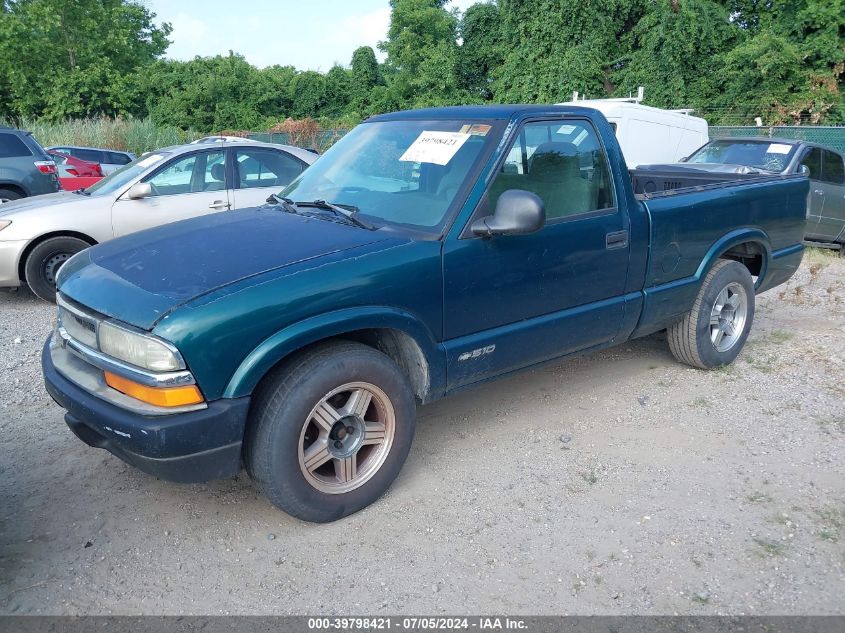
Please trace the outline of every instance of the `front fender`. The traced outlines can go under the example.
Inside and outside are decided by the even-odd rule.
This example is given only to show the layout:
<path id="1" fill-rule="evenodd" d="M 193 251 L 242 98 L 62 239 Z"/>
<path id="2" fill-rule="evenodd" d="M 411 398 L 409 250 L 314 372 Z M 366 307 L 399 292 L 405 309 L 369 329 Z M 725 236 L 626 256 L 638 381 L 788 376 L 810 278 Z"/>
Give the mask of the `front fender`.
<path id="1" fill-rule="evenodd" d="M 223 397 L 236 398 L 251 394 L 261 379 L 280 361 L 294 352 L 318 341 L 364 329 L 391 329 L 403 332 L 414 339 L 425 357 L 429 371 L 429 397 L 439 397 L 445 393 L 446 373 L 445 352 L 434 340 L 429 331 L 414 315 L 400 309 L 382 306 L 348 308 L 318 315 L 288 326 L 267 338 L 248 354 L 239 366 L 226 386 Z"/>

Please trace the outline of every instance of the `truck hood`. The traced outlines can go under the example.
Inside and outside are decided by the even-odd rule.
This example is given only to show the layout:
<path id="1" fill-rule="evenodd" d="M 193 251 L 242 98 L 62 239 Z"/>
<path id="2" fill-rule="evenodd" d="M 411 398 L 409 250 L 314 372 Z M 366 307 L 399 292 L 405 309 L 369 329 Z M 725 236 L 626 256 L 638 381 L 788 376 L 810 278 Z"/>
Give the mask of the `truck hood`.
<path id="1" fill-rule="evenodd" d="M 226 285 L 263 273 L 327 255 L 389 239 L 379 231 L 372 231 L 336 222 L 285 213 L 277 206 L 261 207 L 214 214 L 170 224 L 140 232 L 93 247 L 74 256 L 59 271 L 58 286 L 62 295 L 98 312 L 138 327 L 149 330 L 168 313 L 188 301 Z"/>

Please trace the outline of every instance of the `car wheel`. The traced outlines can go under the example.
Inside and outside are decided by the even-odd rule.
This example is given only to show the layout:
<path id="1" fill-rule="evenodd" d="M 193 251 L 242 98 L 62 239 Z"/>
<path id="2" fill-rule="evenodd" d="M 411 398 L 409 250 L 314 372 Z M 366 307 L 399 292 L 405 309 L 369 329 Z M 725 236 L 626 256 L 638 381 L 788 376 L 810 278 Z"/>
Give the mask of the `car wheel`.
<path id="1" fill-rule="evenodd" d="M 250 475 L 273 504 L 295 517 L 312 522 L 329 522 L 352 514 L 377 500 L 396 478 L 409 452 L 415 429 L 415 401 L 408 380 L 393 360 L 375 349 L 355 342 L 338 341 L 320 345 L 300 355 L 268 377 L 257 391 L 251 410 L 245 449 L 245 464 Z"/>
<path id="2" fill-rule="evenodd" d="M 35 246 L 28 256 L 25 263 L 25 272 L 26 282 L 34 294 L 45 301 L 54 302 L 56 294 L 56 278 L 59 270 L 63 264 L 75 254 L 89 247 L 89 243 L 74 237 L 61 236 L 47 239 Z"/>
<path id="3" fill-rule="evenodd" d="M 727 365 L 735 360 L 745 343 L 753 321 L 755 306 L 754 285 L 749 270 L 737 261 L 719 260 L 706 276 L 690 312 L 680 321 L 668 328 L 667 334 L 670 348 L 676 359 L 694 367 L 709 369 Z"/>
<path id="4" fill-rule="evenodd" d="M 0 188 L 0 204 L 20 199 L 22 196 L 17 192 L 12 190 Z"/>

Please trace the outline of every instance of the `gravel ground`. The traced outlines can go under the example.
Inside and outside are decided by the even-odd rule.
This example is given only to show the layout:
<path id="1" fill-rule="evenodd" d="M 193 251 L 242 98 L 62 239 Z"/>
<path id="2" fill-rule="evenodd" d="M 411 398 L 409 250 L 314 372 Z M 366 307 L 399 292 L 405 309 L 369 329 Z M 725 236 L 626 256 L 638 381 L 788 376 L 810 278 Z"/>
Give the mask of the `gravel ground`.
<path id="1" fill-rule="evenodd" d="M 155 480 L 74 439 L 42 386 L 39 368 L 40 347 L 50 329 L 54 309 L 26 293 L 0 294 L 0 613 L 89 614 L 352 613 L 677 614 L 844 614 L 845 605 L 845 260 L 813 252 L 791 283 L 760 296 L 752 336 L 735 366 L 710 373 L 676 364 L 659 335 L 506 379 L 421 408 L 417 438 L 404 470 L 385 498 L 358 514 L 330 525 L 309 525 L 287 517 L 259 496 L 246 476 L 205 485 L 182 486 Z"/>

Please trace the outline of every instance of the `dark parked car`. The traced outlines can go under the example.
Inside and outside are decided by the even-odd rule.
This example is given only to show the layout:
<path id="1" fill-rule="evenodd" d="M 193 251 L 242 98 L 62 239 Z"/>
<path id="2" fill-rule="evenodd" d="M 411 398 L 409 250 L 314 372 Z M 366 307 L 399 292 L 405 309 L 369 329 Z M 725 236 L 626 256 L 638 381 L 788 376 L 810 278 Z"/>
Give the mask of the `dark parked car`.
<path id="1" fill-rule="evenodd" d="M 60 189 L 56 164 L 29 132 L 6 127 L 0 127 L 0 204 L 30 196 L 56 192 Z"/>
<path id="2" fill-rule="evenodd" d="M 100 164 L 104 176 L 135 160 L 136 156 L 132 152 L 121 151 L 103 148 L 96 148 L 73 146 L 55 146 L 47 148 L 50 151 L 55 151 L 75 157 L 88 162 Z"/>
<path id="3" fill-rule="evenodd" d="M 712 140 L 695 152 L 681 164 L 640 166 L 635 172 L 635 187 L 639 186 L 643 193 L 676 188 L 680 185 L 692 186 L 716 179 L 727 180 L 753 178 L 768 174 L 786 175 L 799 173 L 802 167 L 807 169 L 810 181 L 810 191 L 805 238 L 812 241 L 833 242 L 845 245 L 845 160 L 842 153 L 828 147 L 793 139 L 755 137 L 751 138 L 724 138 Z"/>

